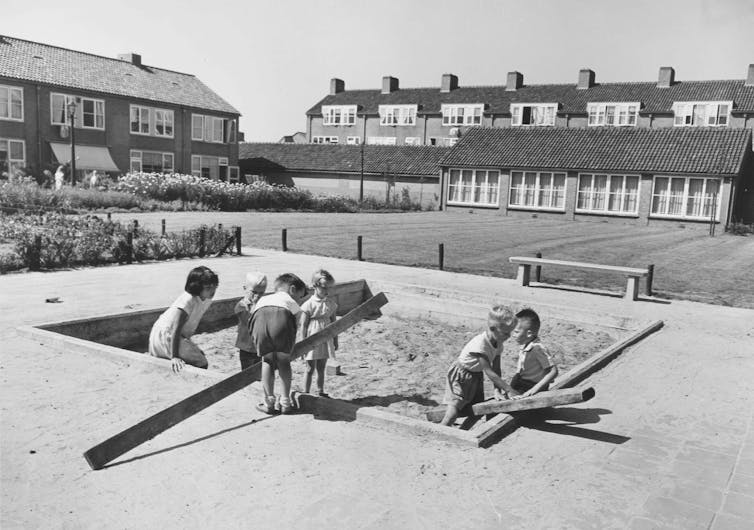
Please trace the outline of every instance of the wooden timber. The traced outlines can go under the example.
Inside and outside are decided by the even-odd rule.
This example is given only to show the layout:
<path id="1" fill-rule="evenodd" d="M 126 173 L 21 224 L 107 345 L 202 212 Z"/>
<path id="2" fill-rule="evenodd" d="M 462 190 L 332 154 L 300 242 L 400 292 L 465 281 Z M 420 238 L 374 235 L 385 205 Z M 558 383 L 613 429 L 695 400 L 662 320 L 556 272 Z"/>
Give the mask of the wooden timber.
<path id="1" fill-rule="evenodd" d="M 256 364 L 221 381 L 159 412 L 98 444 L 85 452 L 84 456 L 93 470 L 100 469 L 112 460 L 217 402 L 245 387 L 257 380 Z M 299 357 L 312 348 L 329 340 L 351 327 L 387 303 L 387 299 L 383 292 L 378 294 L 355 308 L 340 319 L 318 332 L 297 343 L 292 350 L 292 358 Z"/>
<path id="2" fill-rule="evenodd" d="M 474 404 L 471 408 L 471 414 L 478 416 L 494 413 L 513 412 L 543 408 L 587 401 L 596 395 L 592 387 L 580 388 L 545 391 L 526 398 L 503 400 L 493 399 Z M 439 407 L 426 412 L 427 419 L 432 422 L 441 422 L 447 408 Z"/>

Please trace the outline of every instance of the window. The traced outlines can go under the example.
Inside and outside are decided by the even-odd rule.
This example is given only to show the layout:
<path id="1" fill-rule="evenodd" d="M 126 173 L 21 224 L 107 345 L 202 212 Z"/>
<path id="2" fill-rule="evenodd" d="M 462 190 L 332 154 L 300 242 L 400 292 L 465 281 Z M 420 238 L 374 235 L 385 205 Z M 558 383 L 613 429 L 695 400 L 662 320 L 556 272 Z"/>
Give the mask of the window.
<path id="1" fill-rule="evenodd" d="M 105 126 L 105 104 L 104 100 L 80 97 L 56 93 L 51 93 L 51 124 L 56 125 L 67 125 L 71 122 L 68 116 L 67 104 L 75 98 L 77 104 L 74 119 L 74 126 L 80 128 L 87 128 L 104 130 Z"/>
<path id="2" fill-rule="evenodd" d="M 157 152 L 133 150 L 130 153 L 130 172 L 161 173 L 172 173 L 174 170 L 174 157 L 173 153 L 165 152 Z"/>
<path id="3" fill-rule="evenodd" d="M 715 219 L 719 221 L 720 189 L 720 180 L 711 178 L 673 177 L 655 177 L 652 198 L 651 213 L 656 216 L 709 219 L 714 215 Z"/>
<path id="4" fill-rule="evenodd" d="M 565 185 L 566 177 L 565 173 L 532 172 L 512 171 L 511 177 L 509 207 L 523 207 L 541 209 L 564 210 L 565 204 Z"/>
<path id="5" fill-rule="evenodd" d="M 444 104 L 441 106 L 442 114 L 442 125 L 451 126 L 465 125 L 469 126 L 476 125 L 481 125 L 484 105 L 482 104 L 466 105 Z"/>
<path id="6" fill-rule="evenodd" d="M 6 174 L 13 175 L 15 171 L 20 170 L 26 167 L 25 158 L 25 142 L 22 140 L 17 140 L 5 138 L 0 138 L 0 174 Z"/>
<path id="7" fill-rule="evenodd" d="M 132 134 L 141 134 L 148 135 L 150 130 L 149 113 L 149 108 L 131 105 L 130 110 L 130 130 Z"/>
<path id="8" fill-rule="evenodd" d="M 367 145 L 396 145 L 397 141 L 396 137 L 384 137 L 378 136 L 380 137 L 367 137 Z"/>
<path id="9" fill-rule="evenodd" d="M 340 139 L 336 136 L 312 136 L 312 143 L 317 144 L 338 144 Z"/>
<path id="10" fill-rule="evenodd" d="M 580 174 L 579 179 L 576 211 L 597 212 L 623 214 L 638 214 L 638 200 L 639 176 L 608 175 L 602 174 Z"/>
<path id="11" fill-rule="evenodd" d="M 416 122 L 417 105 L 379 105 L 380 125 L 387 126 L 413 126 Z"/>
<path id="12" fill-rule="evenodd" d="M 590 103 L 587 105 L 588 115 L 588 126 L 635 126 L 637 122 L 638 111 L 640 106 L 639 103 Z"/>
<path id="13" fill-rule="evenodd" d="M 0 119 L 19 121 L 23 121 L 23 89 L 18 87 L 13 87 L 2 85 L 0 85 Z"/>
<path id="14" fill-rule="evenodd" d="M 412 145 L 416 146 L 421 145 L 421 138 L 419 137 L 406 137 L 404 140 L 405 145 Z"/>
<path id="15" fill-rule="evenodd" d="M 192 114 L 192 140 L 216 143 L 235 143 L 236 139 L 235 128 L 235 120 L 204 115 Z M 170 127 L 172 131 L 173 123 L 171 116 L 170 121 Z"/>
<path id="16" fill-rule="evenodd" d="M 555 117 L 557 110 L 557 104 L 511 104 L 511 110 L 512 120 L 511 124 L 514 126 L 528 125 L 539 126 L 555 126 Z"/>
<path id="17" fill-rule="evenodd" d="M 355 124 L 356 113 L 357 105 L 323 105 L 321 109 L 323 117 L 323 125 L 333 126 L 342 125 L 351 125 Z"/>
<path id="18" fill-rule="evenodd" d="M 198 176 L 215 180 L 220 179 L 222 174 L 223 178 L 227 178 L 228 159 L 223 157 L 208 156 L 200 155 L 192 155 L 191 161 L 192 165 L 191 169 L 192 175 Z M 221 165 L 223 169 L 221 173 Z"/>
<path id="19" fill-rule="evenodd" d="M 173 137 L 173 125 L 174 117 L 172 110 L 168 110 L 154 109 L 155 123 L 155 131 L 154 129 L 155 136 Z"/>
<path id="20" fill-rule="evenodd" d="M 142 106 L 130 105 L 130 130 L 132 134 L 146 135 L 173 138 L 174 124 L 174 113 L 172 110 L 158 109 Z"/>
<path id="21" fill-rule="evenodd" d="M 361 142 L 361 138 L 358 136 L 348 136 L 346 142 L 349 145 L 359 145 Z"/>
<path id="22" fill-rule="evenodd" d="M 498 206 L 499 200 L 499 191 L 500 173 L 496 170 L 460 169 L 451 169 L 450 172 L 448 186 L 448 202 L 450 203 Z"/>
<path id="23" fill-rule="evenodd" d="M 732 102 L 675 102 L 673 105 L 675 126 L 694 126 L 698 127 L 711 126 L 727 126 L 729 121 L 729 116 L 732 106 Z"/>
<path id="24" fill-rule="evenodd" d="M 239 167 L 237 166 L 230 166 L 229 169 L 229 181 L 234 183 L 239 182 Z"/>

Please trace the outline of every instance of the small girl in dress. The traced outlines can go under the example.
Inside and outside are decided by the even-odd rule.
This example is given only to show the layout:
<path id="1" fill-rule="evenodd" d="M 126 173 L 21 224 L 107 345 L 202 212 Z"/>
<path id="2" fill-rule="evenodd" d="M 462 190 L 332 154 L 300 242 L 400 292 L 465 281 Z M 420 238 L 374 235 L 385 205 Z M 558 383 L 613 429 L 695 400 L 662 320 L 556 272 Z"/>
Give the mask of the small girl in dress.
<path id="1" fill-rule="evenodd" d="M 149 353 L 154 356 L 172 360 L 172 370 L 177 372 L 181 370 L 185 363 L 204 369 L 208 367 L 207 359 L 202 350 L 189 340 L 194 333 L 203 315 L 212 303 L 219 281 L 217 274 L 205 266 L 200 266 L 191 270 L 186 281 L 185 290 L 157 320 L 151 330 L 149 340 Z"/>
<path id="2" fill-rule="evenodd" d="M 325 328 L 336 319 L 337 303 L 328 298 L 329 290 L 335 283 L 333 276 L 327 271 L 320 269 L 313 274 L 312 281 L 314 293 L 301 307 L 302 313 L 301 324 L 303 339 Z M 327 359 L 331 357 L 335 360 L 335 351 L 337 347 L 337 337 L 306 353 L 305 359 L 308 365 L 305 377 L 304 391 L 309 394 L 313 373 L 316 368 L 318 396 L 329 397 L 324 391 L 324 382 Z"/>

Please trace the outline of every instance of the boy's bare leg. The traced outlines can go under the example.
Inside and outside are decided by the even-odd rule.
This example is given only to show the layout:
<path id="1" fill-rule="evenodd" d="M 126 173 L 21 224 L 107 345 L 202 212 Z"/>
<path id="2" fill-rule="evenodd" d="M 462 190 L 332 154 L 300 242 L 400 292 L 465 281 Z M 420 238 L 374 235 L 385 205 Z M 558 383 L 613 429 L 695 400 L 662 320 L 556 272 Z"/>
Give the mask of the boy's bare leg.
<path id="1" fill-rule="evenodd" d="M 305 376 L 304 392 L 309 394 L 312 381 L 313 371 L 314 373 L 316 361 L 312 360 L 307 360 L 307 368 Z"/>
<path id="2" fill-rule="evenodd" d="M 278 359 L 278 370 L 281 382 L 281 407 L 286 406 L 290 407 L 291 405 L 290 397 L 292 373 L 290 360 L 284 360 Z"/>
<path id="3" fill-rule="evenodd" d="M 317 385 L 319 393 L 324 393 L 324 383 L 327 359 L 320 359 L 316 361 L 317 379 Z"/>
<path id="4" fill-rule="evenodd" d="M 272 402 L 273 407 L 275 402 L 274 385 L 274 371 L 270 363 L 266 362 L 262 362 L 262 382 L 265 399 L 265 403 L 269 406 Z"/>

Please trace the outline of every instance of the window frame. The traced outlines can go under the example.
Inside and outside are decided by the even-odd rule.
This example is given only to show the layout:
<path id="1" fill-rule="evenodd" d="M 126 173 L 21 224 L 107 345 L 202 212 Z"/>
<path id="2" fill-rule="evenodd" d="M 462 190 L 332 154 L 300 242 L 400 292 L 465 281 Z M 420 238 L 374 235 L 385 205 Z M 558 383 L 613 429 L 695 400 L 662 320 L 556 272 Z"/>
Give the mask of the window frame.
<path id="1" fill-rule="evenodd" d="M 379 105 L 378 110 L 380 118 L 380 126 L 415 126 L 418 109 L 418 105 L 414 104 L 404 104 L 402 105 Z"/>
<path id="2" fill-rule="evenodd" d="M 565 213 L 568 184 L 567 172 L 563 171 L 531 170 L 511 170 L 509 173 L 508 206 L 509 209 L 533 210 Z M 557 176 L 563 176 L 563 183 L 562 192 L 560 196 L 562 200 L 562 206 L 542 206 L 538 204 L 544 191 L 540 184 L 541 177 L 548 173 L 551 177 L 551 185 L 549 190 L 550 204 L 556 196 L 555 180 Z M 515 204 L 512 202 L 514 197 L 514 178 L 517 173 L 522 175 L 521 196 L 524 200 L 524 204 Z M 526 176 L 531 173 L 535 173 L 535 179 L 533 191 L 534 204 L 525 204 L 527 192 L 526 183 Z"/>
<path id="3" fill-rule="evenodd" d="M 640 102 L 589 102 L 587 105 L 587 113 L 588 117 L 587 122 L 588 126 L 593 127 L 628 127 L 637 126 L 640 107 Z M 607 116 L 607 112 L 608 108 L 613 108 L 614 123 L 608 123 Z M 625 111 L 625 123 L 619 123 Z"/>
<path id="4" fill-rule="evenodd" d="M 641 176 L 636 174 L 617 174 L 601 172 L 584 172 L 578 174 L 576 196 L 576 200 L 574 210 L 576 213 L 631 217 L 638 217 L 638 212 L 641 193 Z M 622 184 L 620 198 L 620 210 L 609 210 L 610 205 L 611 185 L 612 181 L 618 178 L 622 178 Z M 604 208 L 598 209 L 593 206 L 595 199 L 595 177 L 604 176 L 606 177 L 604 196 Z M 630 195 L 626 194 L 628 178 L 636 180 L 636 193 L 634 199 L 634 211 L 628 211 L 624 209 L 625 205 L 629 200 Z M 587 200 L 591 207 L 579 207 L 580 199 L 582 195 L 582 178 L 590 177 L 591 183 L 589 193 Z"/>
<path id="5" fill-rule="evenodd" d="M 674 101 L 672 107 L 674 115 L 673 124 L 676 127 L 728 127 L 730 123 L 731 114 L 733 103 L 732 101 L 717 100 L 719 101 Z M 697 114 L 696 107 L 705 107 L 704 119 L 705 123 L 701 124 L 695 123 Z M 726 107 L 725 115 L 721 115 L 720 109 Z M 708 111 L 714 106 L 714 114 Z M 714 117 L 715 123 L 710 123 L 710 119 Z M 719 123 L 722 118 L 725 123 Z"/>
<path id="6" fill-rule="evenodd" d="M 0 142 L 5 142 L 7 145 L 7 157 L 6 161 L 7 165 L 7 171 L 9 175 L 13 175 L 12 171 L 17 170 L 21 170 L 26 167 L 26 143 L 24 139 L 5 137 L 0 137 Z M 12 152 L 11 143 L 16 143 L 21 145 L 22 154 L 22 158 L 11 158 Z"/>
<path id="7" fill-rule="evenodd" d="M 351 126 L 355 124 L 357 112 L 357 105 L 321 105 L 322 123 L 325 126 Z"/>
<path id="8" fill-rule="evenodd" d="M 442 126 L 481 126 L 483 121 L 485 104 L 481 103 L 475 104 L 441 104 Z"/>
<path id="9" fill-rule="evenodd" d="M 361 137 L 359 136 L 347 136 L 346 140 L 346 144 L 349 145 L 360 145 L 361 143 Z"/>
<path id="10" fill-rule="evenodd" d="M 143 172 L 143 163 L 144 153 L 161 156 L 162 160 L 162 170 L 158 173 L 165 174 L 175 173 L 175 154 L 171 152 L 156 151 L 140 149 L 131 149 L 129 152 L 129 168 L 130 172 Z M 134 170 L 134 164 L 138 162 L 138 170 Z M 168 158 L 170 159 L 170 164 L 165 164 Z M 166 170 L 166 165 L 169 166 L 169 170 Z M 158 172 L 149 172 L 153 174 Z"/>
<path id="11" fill-rule="evenodd" d="M 316 136 L 312 136 L 312 140 L 311 143 L 316 144 L 338 144 L 339 140 L 338 136 L 315 135 Z"/>
<path id="12" fill-rule="evenodd" d="M 397 145 L 397 137 L 385 136 L 368 136 L 367 139 L 366 145 Z"/>
<path id="13" fill-rule="evenodd" d="M 705 203 L 707 200 L 707 186 L 710 181 L 717 182 L 717 201 L 715 205 L 715 221 L 720 222 L 720 212 L 722 201 L 722 195 L 723 179 L 719 177 L 687 176 L 678 175 L 654 175 L 653 177 L 651 198 L 649 208 L 649 217 L 651 218 L 710 222 L 710 215 L 688 215 L 687 213 L 689 206 L 689 191 L 691 180 L 703 180 L 704 182 L 701 199 L 703 202 L 701 206 L 702 212 L 706 207 Z M 670 209 L 673 198 L 672 195 L 672 187 L 673 179 L 684 179 L 684 187 L 682 195 L 679 199 L 682 213 L 680 214 L 667 213 Z M 655 212 L 655 200 L 663 200 L 662 194 L 657 194 L 657 183 L 658 179 L 667 179 L 668 183 L 665 213 L 661 212 Z"/>
<path id="14" fill-rule="evenodd" d="M 504 172 L 499 169 L 481 168 L 467 168 L 452 167 L 448 169 L 447 205 L 470 206 L 489 208 L 499 208 L 501 199 L 501 183 Z M 464 188 L 462 177 L 464 171 L 470 171 L 472 177 L 469 194 L 470 200 L 456 199 L 452 198 L 454 194 L 454 190 L 459 187 Z M 489 198 L 491 189 L 494 189 L 490 184 L 490 173 L 497 173 L 496 196 L 496 200 L 484 202 L 478 200 L 474 200 L 477 195 L 477 189 L 486 189 L 485 195 Z M 484 172 L 485 185 L 477 184 L 477 175 Z M 461 184 L 453 185 L 453 172 L 458 172 Z M 463 197 L 463 189 L 459 192 Z M 479 194 L 484 193 L 480 190 Z"/>
<path id="15" fill-rule="evenodd" d="M 558 103 L 512 103 L 510 106 L 511 120 L 511 126 L 535 127 L 542 126 L 550 126 L 554 127 L 557 115 L 558 107 Z M 551 111 L 551 123 L 523 123 L 524 108 L 530 108 L 529 116 L 530 121 L 534 115 L 533 109 L 545 112 L 545 118 L 547 117 L 547 113 Z"/>
<path id="16" fill-rule="evenodd" d="M 220 167 L 228 167 L 228 157 L 221 157 L 213 155 L 205 155 L 191 154 L 191 174 L 195 176 L 202 177 L 202 169 L 206 166 L 210 175 L 206 177 L 212 180 L 220 180 Z M 218 173 L 215 179 L 211 174 L 213 167 L 217 167 Z M 217 161 L 217 164 L 204 164 L 205 159 L 207 161 Z M 194 163 L 198 160 L 199 169 L 195 169 L 196 164 Z"/>
<path id="17" fill-rule="evenodd" d="M 0 84 L 0 90 L 4 89 L 7 90 L 8 96 L 7 100 L 8 114 L 7 116 L 0 115 L 0 120 L 22 122 L 24 121 L 24 91 L 23 87 L 17 87 L 9 85 Z M 13 117 L 13 93 L 17 91 L 19 93 L 18 97 L 20 98 L 20 117 L 17 118 Z"/>
<path id="18" fill-rule="evenodd" d="M 232 135 L 228 133 L 226 139 L 226 123 L 230 122 L 235 123 L 234 119 L 196 113 L 192 113 L 191 132 L 191 140 L 219 144 L 228 144 L 235 143 L 236 134 L 234 124 Z M 199 124 L 201 124 L 201 138 L 196 135 Z"/>
<path id="19" fill-rule="evenodd" d="M 416 136 L 414 137 L 405 137 L 404 140 L 404 145 L 417 146 L 418 146 L 422 145 L 421 138 L 421 137 Z"/>
<path id="20" fill-rule="evenodd" d="M 74 117 L 74 127 L 81 129 L 99 130 L 103 131 L 106 130 L 106 108 L 104 99 L 99 99 L 82 96 L 78 96 L 57 92 L 50 92 L 50 119 L 51 125 L 58 126 L 69 126 L 70 122 L 67 111 L 67 106 L 71 99 L 76 100 L 76 113 Z M 93 106 L 94 126 L 85 125 L 84 120 L 84 102 L 91 102 Z M 56 121 L 56 114 L 54 101 L 56 97 L 63 97 L 63 108 L 65 116 L 64 122 Z M 97 126 L 98 108 L 101 112 L 101 126 Z"/>

